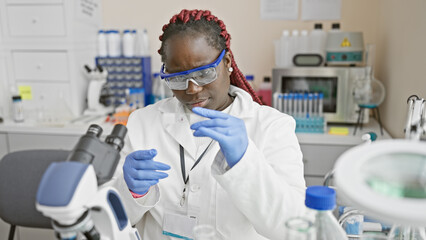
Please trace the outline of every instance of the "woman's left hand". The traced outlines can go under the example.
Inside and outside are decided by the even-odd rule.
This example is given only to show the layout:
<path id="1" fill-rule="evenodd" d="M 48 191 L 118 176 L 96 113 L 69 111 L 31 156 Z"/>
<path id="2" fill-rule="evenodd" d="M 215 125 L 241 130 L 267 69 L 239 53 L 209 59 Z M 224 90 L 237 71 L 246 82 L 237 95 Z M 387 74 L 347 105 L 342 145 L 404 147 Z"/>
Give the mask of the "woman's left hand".
<path id="1" fill-rule="evenodd" d="M 229 166 L 232 167 L 240 160 L 246 151 L 248 144 L 248 139 L 244 121 L 240 119 L 219 111 L 199 107 L 195 107 L 191 110 L 198 115 L 211 119 L 198 122 L 191 125 L 191 129 L 195 130 L 194 136 L 203 137 L 209 137 L 219 142 L 221 150 L 224 155 Z"/>

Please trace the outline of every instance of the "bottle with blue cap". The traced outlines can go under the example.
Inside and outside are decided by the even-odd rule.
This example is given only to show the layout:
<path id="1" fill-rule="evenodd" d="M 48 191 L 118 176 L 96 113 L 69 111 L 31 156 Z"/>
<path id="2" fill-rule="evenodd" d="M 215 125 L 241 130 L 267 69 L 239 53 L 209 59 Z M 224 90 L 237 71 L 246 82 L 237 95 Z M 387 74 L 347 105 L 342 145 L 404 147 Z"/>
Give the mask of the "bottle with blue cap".
<path id="1" fill-rule="evenodd" d="M 307 188 L 306 193 L 305 204 L 308 209 L 307 217 L 313 221 L 316 232 L 316 240 L 347 240 L 348 238 L 343 228 L 339 224 L 337 220 L 334 216 L 332 212 L 336 205 L 336 193 L 334 189 L 324 186 L 311 186 Z"/>

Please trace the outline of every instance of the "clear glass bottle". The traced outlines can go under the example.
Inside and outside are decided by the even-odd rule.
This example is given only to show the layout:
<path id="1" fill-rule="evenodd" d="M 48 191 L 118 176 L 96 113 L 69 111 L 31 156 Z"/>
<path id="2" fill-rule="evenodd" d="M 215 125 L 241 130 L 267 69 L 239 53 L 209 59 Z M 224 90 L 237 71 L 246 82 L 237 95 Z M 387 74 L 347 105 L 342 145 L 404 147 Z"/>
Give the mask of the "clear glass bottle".
<path id="1" fill-rule="evenodd" d="M 328 187 L 322 186 L 311 186 L 307 188 L 306 193 L 305 204 L 308 209 L 306 214 L 308 219 L 314 222 L 314 226 L 316 234 L 316 240 L 348 240 L 347 235 L 334 216 L 332 211 L 336 206 L 336 194 L 334 189 Z"/>

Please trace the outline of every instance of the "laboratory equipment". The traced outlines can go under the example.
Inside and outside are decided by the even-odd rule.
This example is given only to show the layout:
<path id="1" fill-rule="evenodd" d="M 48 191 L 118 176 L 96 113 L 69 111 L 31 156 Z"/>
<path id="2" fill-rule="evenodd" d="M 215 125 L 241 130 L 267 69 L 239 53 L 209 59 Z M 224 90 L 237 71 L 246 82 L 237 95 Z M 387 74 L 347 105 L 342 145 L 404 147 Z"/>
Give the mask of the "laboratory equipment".
<path id="1" fill-rule="evenodd" d="M 13 96 L 12 97 L 13 117 L 13 120 L 16 122 L 23 122 L 24 120 L 24 113 L 22 101 L 22 97 L 19 95 L 15 95 Z"/>
<path id="2" fill-rule="evenodd" d="M 408 104 L 408 108 L 406 126 L 404 130 L 406 139 L 421 140 L 426 140 L 426 100 L 415 95 L 413 95 L 408 98 L 407 102 Z"/>
<path id="3" fill-rule="evenodd" d="M 96 65 L 99 65 L 108 71 L 107 81 L 107 85 L 111 93 L 111 99 L 112 105 L 116 106 L 120 104 L 122 100 L 126 98 L 126 89 L 132 88 L 137 89 L 144 88 L 144 106 L 152 103 L 152 90 L 151 67 L 151 57 L 142 57 L 137 56 L 133 57 L 120 57 L 112 58 L 96 57 Z"/>
<path id="4" fill-rule="evenodd" d="M 108 73 L 105 69 L 98 65 L 96 68 L 92 69 L 86 64 L 84 67 L 86 71 L 86 75 L 89 81 L 89 84 L 87 94 L 87 98 L 88 108 L 84 111 L 84 115 L 105 115 L 112 111 L 112 107 L 108 107 L 101 103 L 102 91 L 105 86 L 107 78 Z"/>
<path id="5" fill-rule="evenodd" d="M 310 53 L 307 53 L 303 54 L 296 54 L 293 58 L 293 63 L 295 66 L 302 67 L 311 67 L 320 66 L 323 62 L 323 57 L 319 54 Z"/>
<path id="6" fill-rule="evenodd" d="M 361 120 L 364 114 L 367 109 L 371 109 L 375 114 L 380 126 L 381 133 L 383 136 L 383 128 L 381 123 L 379 110 L 379 106 L 383 101 L 385 97 L 385 89 L 383 84 L 378 80 L 374 77 L 374 73 L 373 69 L 375 52 L 375 46 L 370 43 L 367 47 L 366 56 L 366 60 L 367 64 L 365 74 L 357 76 L 357 80 L 355 81 L 352 94 L 355 102 L 360 108 L 358 115 L 358 119 L 353 133 L 355 136 L 358 126 L 362 127 Z"/>
<path id="7" fill-rule="evenodd" d="M 361 67 L 295 67 L 291 68 L 274 68 L 272 75 L 272 92 L 285 93 L 304 92 L 312 92 L 323 93 L 323 104 L 320 104 L 326 123 L 356 123 L 358 115 L 359 107 L 352 95 L 353 85 L 356 79 L 356 76 L 365 75 L 365 68 Z M 367 123 L 369 119 L 368 113 L 360 121 Z"/>
<path id="8" fill-rule="evenodd" d="M 363 61 L 363 53 L 364 49 L 363 32 L 351 32 L 335 31 L 331 31 L 327 33 L 326 46 L 326 65 L 352 65 L 361 64 Z"/>
<path id="9" fill-rule="evenodd" d="M 115 125 L 110 135 L 106 136 L 105 143 L 99 140 L 103 130 L 100 126 L 93 124 L 82 137 L 68 156 L 67 161 L 50 164 L 40 182 L 36 198 L 36 208 L 46 216 L 52 219 L 52 226 L 59 239 L 75 239 L 79 234 L 83 234 L 87 239 L 126 239 L 139 240 L 140 236 L 136 229 L 131 226 L 123 205 L 116 190 L 110 186 L 101 186 L 112 178 L 120 158 L 120 151 L 124 144 L 124 137 L 127 131 L 126 127 L 122 125 Z"/>
<path id="10" fill-rule="evenodd" d="M 306 189 L 306 193 L 305 204 L 308 209 L 306 215 L 308 219 L 314 222 L 316 240 L 343 240 L 348 239 L 345 232 L 336 219 L 331 211 L 336 207 L 336 193 L 334 189 L 324 186 L 311 186 Z"/>
<path id="11" fill-rule="evenodd" d="M 286 230 L 286 237 L 282 239 L 297 240 L 315 240 L 315 231 L 314 227 L 313 222 L 306 218 L 302 217 L 295 217 L 288 219 L 285 224 Z"/>

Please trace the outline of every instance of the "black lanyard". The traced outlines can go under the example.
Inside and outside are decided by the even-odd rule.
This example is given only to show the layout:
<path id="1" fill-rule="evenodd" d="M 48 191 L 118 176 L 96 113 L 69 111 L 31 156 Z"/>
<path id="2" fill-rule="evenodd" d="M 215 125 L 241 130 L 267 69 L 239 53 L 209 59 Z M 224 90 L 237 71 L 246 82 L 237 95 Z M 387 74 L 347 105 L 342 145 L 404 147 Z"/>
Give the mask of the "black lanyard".
<path id="1" fill-rule="evenodd" d="M 185 162 L 184 153 L 184 149 L 180 144 L 180 153 L 181 169 L 183 181 L 185 185 L 182 195 L 180 203 L 181 206 L 183 206 L 185 202 L 185 199 L 186 185 L 189 179 L 189 173 L 187 177 L 185 169 L 186 169 Z M 213 141 L 214 140 L 212 140 L 207 147 L 196 161 L 192 167 L 191 167 L 190 171 L 198 164 L 209 148 Z"/>
<path id="2" fill-rule="evenodd" d="M 181 144 L 180 146 L 179 144 L 180 148 L 180 152 L 181 170 L 184 184 L 186 184 L 187 183 L 189 179 L 189 174 L 187 177 L 186 174 L 186 170 L 184 153 L 184 149 Z M 191 168 L 190 171 L 198 164 L 209 148 L 213 141 L 214 140 L 212 140 L 207 147 L 199 157 Z"/>

